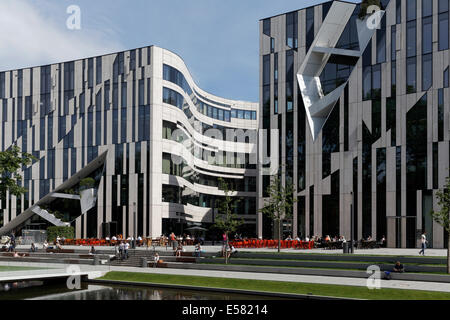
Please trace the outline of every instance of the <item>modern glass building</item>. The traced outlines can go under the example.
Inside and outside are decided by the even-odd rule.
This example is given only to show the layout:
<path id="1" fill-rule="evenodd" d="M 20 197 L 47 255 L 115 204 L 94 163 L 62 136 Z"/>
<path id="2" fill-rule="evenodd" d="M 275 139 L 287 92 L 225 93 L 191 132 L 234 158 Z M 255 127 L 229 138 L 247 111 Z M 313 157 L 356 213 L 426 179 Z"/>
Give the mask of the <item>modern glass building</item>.
<path id="1" fill-rule="evenodd" d="M 32 165 L 21 172 L 23 178 L 22 185 L 30 191 L 19 198 L 7 195 L 0 207 L 0 235 L 27 229 L 44 229 L 50 225 L 74 225 L 77 238 L 103 237 L 121 234 L 126 237 L 135 235 L 155 237 L 172 232 L 179 234 L 187 227 L 197 225 L 206 227 L 214 223 L 217 200 L 224 196 L 224 191 L 220 189 L 218 179 L 222 177 L 235 192 L 231 195 L 240 201 L 236 213 L 245 220 L 244 230 L 251 234 L 256 231 L 256 138 L 258 104 L 224 99 L 205 92 L 196 85 L 182 59 L 175 54 L 154 46 L 102 56 L 43 66 L 0 72 L 0 150 L 5 151 L 14 144 L 37 158 Z"/>
<path id="2" fill-rule="evenodd" d="M 360 13 L 361 5 L 342 1 L 334 1 L 260 20 L 260 129 L 279 129 L 279 157 L 281 164 L 278 174 L 284 183 L 291 181 L 295 186 L 298 200 L 293 211 L 293 218 L 284 222 L 284 232 L 301 236 L 344 235 L 348 240 L 351 232 L 351 203 L 354 205 L 354 239 L 386 237 L 388 247 L 416 247 L 421 232 L 426 230 L 430 246 L 444 248 L 448 236 L 440 226 L 432 221 L 429 211 L 438 208 L 435 196 L 436 190 L 443 187 L 449 174 L 450 107 L 449 100 L 449 0 L 382 0 L 380 11 L 370 17 Z M 271 176 L 260 174 L 258 180 L 258 207 L 262 207 Z M 259 214 L 258 235 L 266 238 L 272 235 L 271 223 Z M 261 141 L 261 148 L 270 152 L 274 143 L 268 140 Z"/>

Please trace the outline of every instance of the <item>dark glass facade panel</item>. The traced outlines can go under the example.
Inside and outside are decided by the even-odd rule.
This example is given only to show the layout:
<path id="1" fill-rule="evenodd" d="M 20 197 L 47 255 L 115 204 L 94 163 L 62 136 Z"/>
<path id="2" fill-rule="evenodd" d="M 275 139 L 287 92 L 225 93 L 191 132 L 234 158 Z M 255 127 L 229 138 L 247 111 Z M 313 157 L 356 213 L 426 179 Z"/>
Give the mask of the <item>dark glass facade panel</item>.
<path id="1" fill-rule="evenodd" d="M 386 15 L 384 15 L 381 21 L 381 28 L 376 30 L 377 52 L 377 63 L 382 63 L 386 61 Z"/>
<path id="2" fill-rule="evenodd" d="M 270 85 L 270 78 L 271 80 L 270 73 L 270 55 L 264 55 L 263 58 L 263 85 Z"/>
<path id="3" fill-rule="evenodd" d="M 401 24 L 401 19 L 402 15 L 401 11 L 402 5 L 402 0 L 396 0 L 396 24 Z"/>
<path id="4" fill-rule="evenodd" d="M 433 145 L 433 151 L 432 149 L 433 155 L 432 154 L 433 162 L 432 172 L 433 176 L 433 189 L 437 189 L 439 188 L 438 184 L 439 178 L 439 151 L 438 153 L 439 148 L 439 144 L 438 142 L 434 142 Z"/>
<path id="5" fill-rule="evenodd" d="M 358 213 L 357 215 L 358 209 L 358 157 L 357 157 L 353 159 L 353 164 L 352 168 L 353 172 L 353 191 L 352 189 L 353 195 L 353 224 L 354 230 L 353 239 L 355 240 L 359 240 L 357 234 L 358 236 Z"/>
<path id="6" fill-rule="evenodd" d="M 286 14 L 286 45 L 294 49 L 298 48 L 298 34 L 297 36 L 298 30 L 298 14 L 297 12 L 294 12 Z"/>
<path id="7" fill-rule="evenodd" d="M 376 150 L 376 162 L 377 166 L 376 171 L 377 176 L 376 179 L 376 207 L 377 235 L 377 239 L 380 240 L 383 236 L 385 237 L 387 232 L 386 209 L 386 148 L 380 148 Z"/>
<path id="8" fill-rule="evenodd" d="M 322 130 L 322 178 L 324 178 L 331 174 L 331 154 L 340 151 L 339 137 L 340 125 L 340 100 L 338 100 Z"/>
<path id="9" fill-rule="evenodd" d="M 439 50 L 445 50 L 449 49 L 449 11 L 445 12 L 439 13 L 438 19 L 439 27 L 439 33 L 438 31 L 439 40 L 438 38 L 439 44 Z"/>
<path id="10" fill-rule="evenodd" d="M 363 133 L 362 138 L 363 138 L 362 161 L 362 218 L 362 235 L 365 240 L 368 236 L 372 236 L 372 143 L 373 143 L 372 139 L 371 134 L 364 122 L 363 123 Z"/>
<path id="11" fill-rule="evenodd" d="M 268 19 L 263 20 L 263 34 L 264 34 L 270 37 L 271 35 L 271 22 L 270 18 Z"/>
<path id="12" fill-rule="evenodd" d="M 426 91 L 431 88 L 433 80 L 433 63 L 432 54 L 427 54 L 422 56 L 422 91 Z"/>
<path id="13" fill-rule="evenodd" d="M 298 89 L 298 98 L 297 121 L 297 175 L 297 191 L 301 191 L 305 190 L 306 186 L 306 111 L 303 103 L 303 99 Z"/>
<path id="14" fill-rule="evenodd" d="M 378 140 L 381 136 L 381 124 L 382 120 L 381 103 L 381 99 L 375 99 L 373 100 L 372 101 L 372 137 L 373 141 L 374 141 Z"/>
<path id="15" fill-rule="evenodd" d="M 97 85 L 101 83 L 102 83 L 102 57 L 97 57 L 96 60 L 96 83 Z"/>
<path id="16" fill-rule="evenodd" d="M 407 10 L 406 15 L 407 13 L 407 21 L 415 20 L 417 16 L 417 0 L 406 0 L 406 4 Z"/>
<path id="17" fill-rule="evenodd" d="M 407 23 L 407 33 L 406 37 L 407 37 L 406 41 L 407 49 L 407 57 L 411 57 L 416 56 L 417 36 L 417 34 L 416 21 L 414 20 Z"/>
<path id="18" fill-rule="evenodd" d="M 372 66 L 372 96 L 371 94 L 372 99 L 381 99 L 381 85 L 382 81 L 381 76 L 381 66 L 382 65 L 379 64 Z"/>
<path id="19" fill-rule="evenodd" d="M 439 89 L 438 92 L 438 139 L 439 141 L 443 141 L 444 139 L 444 91 L 443 89 Z"/>
<path id="20" fill-rule="evenodd" d="M 396 97 L 386 98 L 386 128 L 387 130 L 391 130 L 391 146 L 396 146 Z"/>
<path id="21" fill-rule="evenodd" d="M 422 0 L 422 17 L 426 17 L 434 15 L 433 14 L 433 1 L 428 0 Z"/>
<path id="22" fill-rule="evenodd" d="M 313 7 L 306 9 L 306 52 L 308 52 L 310 47 L 312 44 L 314 40 L 314 7 Z"/>
<path id="23" fill-rule="evenodd" d="M 392 25 L 394 26 L 391 26 L 391 61 L 395 61 L 396 59 L 396 52 L 397 48 L 396 39 L 396 25 Z"/>
<path id="24" fill-rule="evenodd" d="M 322 19 L 325 20 L 326 16 L 327 16 L 332 4 L 332 1 L 328 1 L 330 2 L 323 3 L 322 6 Z"/>
<path id="25" fill-rule="evenodd" d="M 408 216 L 414 217 L 417 216 L 417 190 L 426 190 L 427 186 L 426 180 L 427 174 L 427 95 L 425 94 L 411 110 L 407 112 L 406 119 L 406 201 Z M 416 247 L 416 223 L 415 219 L 411 218 L 407 220 L 407 226 L 406 235 L 407 247 Z"/>
<path id="26" fill-rule="evenodd" d="M 327 234 L 331 237 L 340 236 L 339 229 L 340 206 L 339 191 L 339 171 L 335 171 L 331 176 L 331 195 L 322 195 L 322 235 L 326 236 Z"/>
<path id="27" fill-rule="evenodd" d="M 407 85 L 406 92 L 409 93 L 415 93 L 417 90 L 416 81 L 417 83 L 417 72 L 416 57 L 411 57 L 407 59 L 406 71 L 407 81 Z"/>
<path id="28" fill-rule="evenodd" d="M 294 51 L 292 50 L 288 50 L 290 51 L 286 51 L 286 111 L 291 111 L 293 110 L 294 88 Z"/>
<path id="29" fill-rule="evenodd" d="M 425 17 L 427 18 L 422 19 L 422 53 L 425 54 L 431 53 L 433 50 L 432 40 L 433 38 L 432 30 L 433 18 L 431 17 Z"/>

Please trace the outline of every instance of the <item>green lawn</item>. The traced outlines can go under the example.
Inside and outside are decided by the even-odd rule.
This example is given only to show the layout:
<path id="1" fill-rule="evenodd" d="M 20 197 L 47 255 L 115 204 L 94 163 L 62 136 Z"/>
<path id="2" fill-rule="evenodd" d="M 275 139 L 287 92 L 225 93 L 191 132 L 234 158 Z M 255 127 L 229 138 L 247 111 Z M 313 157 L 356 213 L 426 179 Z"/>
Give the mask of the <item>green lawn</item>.
<path id="1" fill-rule="evenodd" d="M 450 300 L 450 293 L 442 292 L 435 292 L 415 290 L 389 289 L 370 290 L 365 287 L 334 285 L 317 284 L 286 282 L 275 281 L 255 280 L 223 278 L 191 276 L 137 273 L 123 272 L 109 272 L 99 280 L 113 280 L 133 282 L 196 286 L 210 288 L 222 288 L 247 290 L 280 293 L 303 294 L 310 294 L 320 296 L 326 296 L 378 300 Z"/>
<path id="2" fill-rule="evenodd" d="M 46 269 L 44 268 L 39 268 L 29 267 L 11 266 L 0 266 L 0 272 L 17 271 L 33 270 Z"/>

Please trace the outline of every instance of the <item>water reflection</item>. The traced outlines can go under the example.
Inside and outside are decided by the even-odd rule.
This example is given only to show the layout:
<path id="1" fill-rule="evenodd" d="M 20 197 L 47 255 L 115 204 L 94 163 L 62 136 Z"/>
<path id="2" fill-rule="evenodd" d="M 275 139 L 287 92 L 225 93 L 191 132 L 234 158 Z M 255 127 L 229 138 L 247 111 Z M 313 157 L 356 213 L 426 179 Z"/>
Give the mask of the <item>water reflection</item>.
<path id="1" fill-rule="evenodd" d="M 145 287 L 115 286 L 103 286 L 89 285 L 87 290 L 48 296 L 38 297 L 39 300 L 259 300 L 264 299 L 264 297 L 258 296 L 239 294 L 222 293 L 187 290 L 181 290 L 161 288 Z"/>

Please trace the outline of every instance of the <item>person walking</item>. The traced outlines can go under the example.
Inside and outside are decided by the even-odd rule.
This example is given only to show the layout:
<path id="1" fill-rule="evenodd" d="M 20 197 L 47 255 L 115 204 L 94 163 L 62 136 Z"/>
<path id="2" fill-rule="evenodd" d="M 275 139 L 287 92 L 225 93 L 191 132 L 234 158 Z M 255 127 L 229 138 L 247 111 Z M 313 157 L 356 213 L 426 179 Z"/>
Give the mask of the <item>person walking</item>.
<path id="1" fill-rule="evenodd" d="M 425 254 L 425 252 L 427 241 L 426 236 L 426 232 L 424 232 L 421 236 L 421 251 L 419 251 L 419 256 L 421 253 L 424 257 Z"/>
<path id="2" fill-rule="evenodd" d="M 126 242 L 124 246 L 124 251 L 125 259 L 128 259 L 129 258 L 128 251 L 130 246 L 129 242 Z"/>

